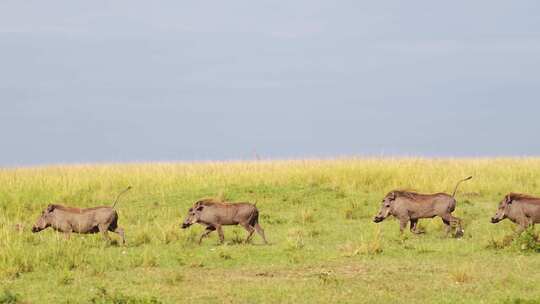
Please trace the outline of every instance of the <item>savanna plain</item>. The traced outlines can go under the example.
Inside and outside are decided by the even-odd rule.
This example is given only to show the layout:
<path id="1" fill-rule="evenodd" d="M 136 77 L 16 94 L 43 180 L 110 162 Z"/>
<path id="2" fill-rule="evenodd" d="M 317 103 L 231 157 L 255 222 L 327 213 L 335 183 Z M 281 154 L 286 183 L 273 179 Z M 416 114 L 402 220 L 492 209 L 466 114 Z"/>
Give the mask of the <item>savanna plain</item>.
<path id="1" fill-rule="evenodd" d="M 489 223 L 499 202 L 508 191 L 540 195 L 540 158 L 447 159 L 391 158 L 314 160 L 80 165 L 0 169 L 0 303 L 413 303 L 540 303 L 540 256 L 537 233 L 531 228 L 520 236 L 515 236 L 515 225 L 506 220 L 498 224 Z M 372 222 L 384 195 L 392 189 L 407 189 L 430 193 L 437 192 L 451 193 L 457 181 L 470 175 L 475 178 L 462 184 L 456 196 L 458 201 L 455 215 L 463 219 L 464 235 L 461 239 L 445 235 L 442 221 L 438 218 L 420 220 L 420 227 L 425 233 L 416 236 L 408 230 L 401 236 L 398 222 L 390 218 L 378 225 Z M 43 209 L 51 202 L 80 207 L 111 205 L 115 195 L 129 185 L 134 188 L 121 198 L 117 208 L 120 218 L 119 223 L 126 231 L 126 245 L 105 241 L 101 235 L 72 235 L 69 239 L 50 229 L 34 234 L 30 229 Z M 269 245 L 265 245 L 256 233 L 251 244 L 243 244 L 246 233 L 242 227 L 224 226 L 225 243 L 220 245 L 215 232 L 199 246 L 196 242 L 204 227 L 197 225 L 183 231 L 180 226 L 190 206 L 199 199 L 209 197 L 225 201 L 246 201 L 256 203 L 260 211 L 260 223 L 265 230 Z"/>

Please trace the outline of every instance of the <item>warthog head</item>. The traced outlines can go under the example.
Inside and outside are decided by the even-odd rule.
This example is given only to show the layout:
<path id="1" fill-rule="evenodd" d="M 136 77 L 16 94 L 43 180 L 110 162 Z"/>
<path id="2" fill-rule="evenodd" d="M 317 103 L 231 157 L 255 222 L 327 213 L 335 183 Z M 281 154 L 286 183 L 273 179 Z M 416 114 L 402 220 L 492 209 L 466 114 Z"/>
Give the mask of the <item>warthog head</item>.
<path id="1" fill-rule="evenodd" d="M 182 224 L 182 229 L 188 228 L 190 226 L 194 224 L 198 221 L 200 214 L 204 208 L 204 206 L 202 205 L 197 204 L 190 209 L 189 208 L 187 217 L 185 219 Z"/>
<path id="2" fill-rule="evenodd" d="M 393 208 L 393 203 L 396 197 L 395 193 L 393 192 L 389 192 L 384 198 L 381 203 L 381 206 L 378 214 L 374 217 L 373 222 L 377 223 L 381 222 L 390 215 Z"/>
<path id="3" fill-rule="evenodd" d="M 496 213 L 491 219 L 491 223 L 497 223 L 506 218 L 512 205 L 512 198 L 510 195 L 506 195 L 503 200 L 499 203 L 498 209 Z"/>
<path id="4" fill-rule="evenodd" d="M 49 205 L 41 214 L 32 228 L 32 232 L 39 232 L 51 226 L 51 223 L 54 215 L 53 214 L 54 207 L 53 205 Z"/>

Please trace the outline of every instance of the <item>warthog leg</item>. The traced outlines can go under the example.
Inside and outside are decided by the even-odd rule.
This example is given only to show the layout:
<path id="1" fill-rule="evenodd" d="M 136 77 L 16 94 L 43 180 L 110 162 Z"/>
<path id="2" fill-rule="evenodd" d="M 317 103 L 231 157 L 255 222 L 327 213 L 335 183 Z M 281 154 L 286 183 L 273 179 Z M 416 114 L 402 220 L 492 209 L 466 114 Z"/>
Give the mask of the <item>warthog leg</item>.
<path id="1" fill-rule="evenodd" d="M 125 244 L 125 237 L 124 230 L 122 228 L 118 227 L 117 227 L 113 230 L 112 231 L 116 233 L 120 236 L 122 240 L 122 244 Z"/>
<path id="2" fill-rule="evenodd" d="M 263 239 L 265 244 L 269 244 L 268 243 L 266 239 L 264 231 L 260 225 L 258 224 L 260 223 L 256 223 L 254 226 L 254 227 L 257 232 Z"/>
<path id="3" fill-rule="evenodd" d="M 450 223 L 450 225 L 456 228 L 455 235 L 457 237 L 463 236 L 463 230 L 461 224 L 461 219 L 458 218 L 453 216 L 453 215 L 448 213 L 442 216 L 442 219 Z"/>
<path id="4" fill-rule="evenodd" d="M 199 246 L 202 242 L 203 238 L 207 237 L 212 231 L 217 230 L 212 226 L 207 226 L 205 232 L 202 233 L 199 239 L 198 245 L 199 243 Z"/>
<path id="5" fill-rule="evenodd" d="M 248 234 L 247 239 L 246 237 L 245 243 L 249 243 L 255 231 L 254 227 L 253 227 L 247 223 L 242 223 L 241 225 L 247 230 Z"/>
<path id="6" fill-rule="evenodd" d="M 400 218 L 400 232 L 403 233 L 406 228 L 408 221 L 409 223 L 409 218 Z"/>
<path id="7" fill-rule="evenodd" d="M 108 225 L 104 224 L 99 224 L 98 227 L 99 230 L 102 234 L 105 239 L 110 242 L 111 240 L 110 236 L 108 234 Z"/>
<path id="8" fill-rule="evenodd" d="M 518 223 L 518 228 L 516 231 L 516 235 L 518 236 L 522 234 L 525 230 L 529 228 L 529 227 L 534 225 L 530 219 L 525 219 Z"/>
<path id="9" fill-rule="evenodd" d="M 442 219 L 443 223 L 445 227 L 445 234 L 447 235 L 449 234 L 451 230 L 451 226 L 449 221 L 448 221 L 443 218 Z"/>
<path id="10" fill-rule="evenodd" d="M 219 224 L 216 228 L 217 231 L 219 236 L 220 242 L 220 243 L 224 243 L 224 234 L 222 228 L 221 224 L 220 226 Z"/>
<path id="11" fill-rule="evenodd" d="M 418 230 L 417 226 L 418 220 L 419 219 L 411 219 L 410 222 L 410 231 L 415 234 L 421 234 L 422 232 Z"/>

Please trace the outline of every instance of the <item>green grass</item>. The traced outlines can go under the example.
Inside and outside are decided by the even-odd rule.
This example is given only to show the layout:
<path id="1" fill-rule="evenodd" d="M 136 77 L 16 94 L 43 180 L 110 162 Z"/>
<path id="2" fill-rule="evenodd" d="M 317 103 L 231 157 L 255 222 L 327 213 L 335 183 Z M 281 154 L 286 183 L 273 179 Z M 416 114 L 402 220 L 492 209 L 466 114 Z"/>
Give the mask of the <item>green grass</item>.
<path id="1" fill-rule="evenodd" d="M 540 194 L 540 158 L 501 159 L 442 159 L 434 160 L 410 158 L 406 159 L 355 159 L 172 164 L 92 165 L 62 166 L 0 170 L 0 303 L 337 303 L 405 303 L 409 302 L 464 303 L 540 303 L 540 259 L 537 234 L 532 230 L 513 240 L 514 225 L 506 221 L 496 225 L 488 223 L 502 196 L 510 191 Z M 420 224 L 425 234 L 417 236 L 407 232 L 400 237 L 397 221 L 389 219 L 377 225 L 371 222 L 384 195 L 393 188 L 412 189 L 422 192 L 451 192 L 456 181 L 472 174 L 473 180 L 463 183 L 458 193 L 458 205 L 455 214 L 464 220 L 465 236 L 461 239 L 445 237 L 440 219 L 421 220 Z M 47 204 L 55 202 L 82 207 L 110 205 L 115 195 L 128 185 L 134 188 L 119 202 L 120 225 L 126 229 L 127 246 L 108 244 L 98 235 L 74 235 L 68 240 L 51 230 L 32 235 L 30 228 Z M 248 246 L 237 242 L 245 237 L 245 231 L 239 227 L 225 227 L 226 244 L 218 245 L 217 235 L 213 234 L 199 246 L 195 243 L 203 228 L 197 225 L 187 230 L 180 230 L 180 224 L 193 202 L 202 197 L 216 197 L 227 200 L 256 202 L 261 214 L 261 223 L 271 244 L 265 247 L 257 234 Z"/>

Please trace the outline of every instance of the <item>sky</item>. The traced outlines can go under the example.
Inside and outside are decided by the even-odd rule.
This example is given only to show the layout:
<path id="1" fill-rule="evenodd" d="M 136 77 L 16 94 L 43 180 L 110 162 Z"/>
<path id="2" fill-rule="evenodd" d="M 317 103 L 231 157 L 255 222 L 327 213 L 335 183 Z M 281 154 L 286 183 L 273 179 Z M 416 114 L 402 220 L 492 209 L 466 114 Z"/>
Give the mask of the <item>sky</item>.
<path id="1" fill-rule="evenodd" d="M 0 166 L 12 166 L 68 163 L 221 160 L 250 160 L 258 156 L 265 159 L 364 156 L 474 157 L 540 155 L 539 131 L 540 95 L 540 1 L 330 1 L 308 0 L 276 1 L 104 1 L 38 1 L 2 0 L 0 4 Z"/>

